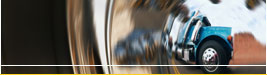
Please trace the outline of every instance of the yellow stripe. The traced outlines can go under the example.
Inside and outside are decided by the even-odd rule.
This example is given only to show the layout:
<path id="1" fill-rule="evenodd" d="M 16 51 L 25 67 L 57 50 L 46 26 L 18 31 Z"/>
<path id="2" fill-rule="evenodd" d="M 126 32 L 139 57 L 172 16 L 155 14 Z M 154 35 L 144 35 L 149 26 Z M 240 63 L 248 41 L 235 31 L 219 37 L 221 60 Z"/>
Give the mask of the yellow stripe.
<path id="1" fill-rule="evenodd" d="M 0 74 L 3 75 L 256 75 L 254 74 Z M 267 75 L 267 74 L 255 74 L 258 75 Z"/>
<path id="2" fill-rule="evenodd" d="M 180 73 L 177 67 L 176 66 L 172 66 L 175 73 L 176 74 L 180 74 Z M 173 56 L 172 54 L 172 58 L 171 61 L 172 59 L 172 64 L 175 65 L 176 65 L 175 62 L 174 52 L 173 54 L 172 52 Z"/>

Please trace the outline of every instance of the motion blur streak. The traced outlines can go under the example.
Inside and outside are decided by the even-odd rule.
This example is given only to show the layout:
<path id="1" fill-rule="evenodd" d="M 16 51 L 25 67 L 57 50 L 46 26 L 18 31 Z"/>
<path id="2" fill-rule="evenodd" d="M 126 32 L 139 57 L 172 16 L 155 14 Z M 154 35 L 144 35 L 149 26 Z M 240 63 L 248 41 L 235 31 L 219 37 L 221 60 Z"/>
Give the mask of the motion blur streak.
<path id="1" fill-rule="evenodd" d="M 71 56 L 73 65 L 99 65 L 100 63 L 99 56 L 93 54 L 98 54 L 95 33 L 94 29 L 93 24 L 91 5 L 92 5 L 90 0 L 68 0 L 67 3 L 67 13 L 68 33 L 69 41 Z M 91 67 L 81 66 L 72 67 L 75 74 L 86 74 L 103 73 L 101 67 L 89 66 Z"/>

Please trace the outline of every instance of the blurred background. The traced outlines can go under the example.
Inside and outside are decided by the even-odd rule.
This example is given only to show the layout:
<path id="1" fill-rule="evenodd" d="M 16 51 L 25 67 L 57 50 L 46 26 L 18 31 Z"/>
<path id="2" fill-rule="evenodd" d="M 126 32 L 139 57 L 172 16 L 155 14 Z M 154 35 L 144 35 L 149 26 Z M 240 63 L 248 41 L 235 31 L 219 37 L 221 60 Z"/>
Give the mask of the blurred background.
<path id="1" fill-rule="evenodd" d="M 1 24 L 1 36 L 2 34 L 1 41 L 1 65 L 71 65 L 70 53 L 69 49 L 67 32 L 66 19 L 66 0 L 1 0 L 2 7 L 1 18 L 2 23 Z M 48 67 L 30 67 L 26 66 L 18 67 L 17 66 L 13 67 L 1 66 L 1 73 L 5 74 L 6 73 L 47 73 L 73 73 L 72 68 L 73 67 L 46 66 Z"/>

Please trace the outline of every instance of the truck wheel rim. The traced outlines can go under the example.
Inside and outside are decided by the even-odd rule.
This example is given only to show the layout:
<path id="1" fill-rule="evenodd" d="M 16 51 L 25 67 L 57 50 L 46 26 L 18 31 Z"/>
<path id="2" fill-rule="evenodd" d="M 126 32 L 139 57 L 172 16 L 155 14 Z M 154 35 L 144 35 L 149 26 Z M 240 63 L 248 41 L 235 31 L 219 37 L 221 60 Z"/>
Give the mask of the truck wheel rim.
<path id="1" fill-rule="evenodd" d="M 208 48 L 203 52 L 202 59 L 203 65 L 219 65 L 219 58 L 217 53 L 215 49 L 213 48 Z M 213 72 L 217 70 L 218 68 L 218 66 L 204 66 L 205 70 L 209 72 Z"/>

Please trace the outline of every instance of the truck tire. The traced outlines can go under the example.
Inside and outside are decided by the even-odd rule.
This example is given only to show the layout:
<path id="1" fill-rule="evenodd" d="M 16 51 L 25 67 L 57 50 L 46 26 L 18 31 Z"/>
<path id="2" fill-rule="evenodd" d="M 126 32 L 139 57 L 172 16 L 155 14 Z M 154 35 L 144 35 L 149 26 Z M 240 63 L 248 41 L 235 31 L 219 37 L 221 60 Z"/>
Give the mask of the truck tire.
<path id="1" fill-rule="evenodd" d="M 200 50 L 198 56 L 198 60 L 197 62 L 201 65 L 228 65 L 229 61 L 229 59 L 227 57 L 226 51 L 224 49 L 222 45 L 218 42 L 214 40 L 208 40 L 210 41 L 206 41 L 200 48 Z M 224 73 L 224 72 L 226 68 L 226 66 L 200 66 L 201 70 L 205 72 L 206 73 L 211 74 Z"/>

